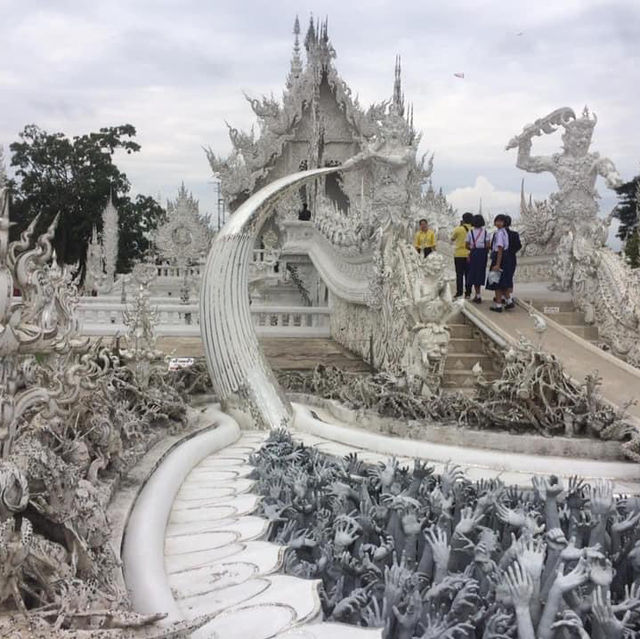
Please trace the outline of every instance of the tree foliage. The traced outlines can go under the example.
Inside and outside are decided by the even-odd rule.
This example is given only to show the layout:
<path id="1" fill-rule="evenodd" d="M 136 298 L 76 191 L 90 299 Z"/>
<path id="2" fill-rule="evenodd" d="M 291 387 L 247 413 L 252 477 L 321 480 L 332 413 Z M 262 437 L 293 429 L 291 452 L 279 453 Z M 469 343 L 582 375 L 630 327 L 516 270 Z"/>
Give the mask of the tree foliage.
<path id="1" fill-rule="evenodd" d="M 134 261 L 142 256 L 151 248 L 150 235 L 166 217 L 166 212 L 154 198 L 146 195 L 138 195 L 134 201 L 128 198 L 122 200 L 119 209 L 119 249 L 116 270 L 120 273 L 129 272 L 133 266 Z"/>
<path id="2" fill-rule="evenodd" d="M 635 227 L 627 236 L 624 248 L 625 255 L 628 263 L 633 269 L 640 267 L 640 233 L 638 227 Z"/>
<path id="3" fill-rule="evenodd" d="M 139 151 L 140 147 L 133 139 L 137 132 L 131 124 L 125 124 L 70 138 L 63 133 L 48 133 L 35 125 L 27 125 L 19 135 L 20 140 L 10 145 L 12 165 L 15 169 L 16 181 L 11 212 L 12 221 L 16 223 L 11 232 L 15 238 L 35 217 L 39 215 L 36 232 L 41 233 L 59 213 L 54 244 L 60 263 L 84 263 L 93 227 L 102 230 L 102 213 L 111 192 L 118 212 L 121 235 L 119 245 L 119 267 L 126 269 L 149 245 L 144 233 L 154 228 L 165 213 L 151 197 L 139 196 L 133 202 L 129 196 L 130 184 L 126 176 L 113 161 L 115 152 L 123 151 L 129 154 Z"/>
<path id="4" fill-rule="evenodd" d="M 619 202 L 614 211 L 614 216 L 620 220 L 620 224 L 617 234 L 620 239 L 625 240 L 632 229 L 636 227 L 638 223 L 637 196 L 640 185 L 640 175 L 633 178 L 631 181 L 624 183 L 615 189 L 618 196 Z"/>

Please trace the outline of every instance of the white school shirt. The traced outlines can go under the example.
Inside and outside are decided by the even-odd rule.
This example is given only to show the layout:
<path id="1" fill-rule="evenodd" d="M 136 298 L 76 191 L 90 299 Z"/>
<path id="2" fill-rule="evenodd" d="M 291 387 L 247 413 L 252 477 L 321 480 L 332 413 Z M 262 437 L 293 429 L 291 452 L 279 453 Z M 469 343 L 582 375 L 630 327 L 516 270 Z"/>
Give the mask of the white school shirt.
<path id="1" fill-rule="evenodd" d="M 492 250 L 496 252 L 500 246 L 505 251 L 509 249 L 509 239 L 507 230 L 504 228 L 498 228 L 494 234 L 493 239 Z"/>
<path id="2" fill-rule="evenodd" d="M 468 232 L 466 240 L 471 248 L 471 249 L 476 248 L 480 249 L 487 248 L 490 244 L 490 237 L 485 228 L 483 227 L 478 229 L 474 228 Z"/>

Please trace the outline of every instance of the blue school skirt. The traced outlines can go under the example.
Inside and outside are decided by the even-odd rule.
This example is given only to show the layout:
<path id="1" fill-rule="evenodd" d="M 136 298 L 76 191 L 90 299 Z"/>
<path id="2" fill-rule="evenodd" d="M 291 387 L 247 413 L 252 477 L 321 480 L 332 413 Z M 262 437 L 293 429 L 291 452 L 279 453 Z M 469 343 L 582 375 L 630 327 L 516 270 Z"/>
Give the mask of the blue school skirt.
<path id="1" fill-rule="evenodd" d="M 495 285 L 489 285 L 488 280 L 487 283 L 486 288 L 490 290 L 503 290 L 513 288 L 513 277 L 515 270 L 515 256 L 508 251 L 503 252 L 501 267 L 502 265 L 502 271 L 500 281 Z M 498 253 L 492 251 L 490 268 L 496 265 Z"/>
<path id="2" fill-rule="evenodd" d="M 488 249 L 484 248 L 472 248 L 470 252 L 470 257 L 467 276 L 467 286 L 481 286 L 485 285 L 487 262 Z"/>

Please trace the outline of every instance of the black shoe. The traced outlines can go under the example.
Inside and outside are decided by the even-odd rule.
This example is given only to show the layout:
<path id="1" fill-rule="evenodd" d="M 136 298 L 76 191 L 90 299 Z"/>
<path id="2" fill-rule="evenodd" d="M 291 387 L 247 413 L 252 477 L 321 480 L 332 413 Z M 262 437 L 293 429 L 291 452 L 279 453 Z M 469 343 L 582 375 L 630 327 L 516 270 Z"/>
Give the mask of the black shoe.
<path id="1" fill-rule="evenodd" d="M 490 308 L 490 311 L 501 313 L 503 312 L 503 310 L 502 306 L 497 307 L 492 305 Z"/>
<path id="2" fill-rule="evenodd" d="M 478 304 L 482 303 L 482 299 L 480 297 L 476 297 L 472 300 L 474 304 L 475 303 Z"/>
<path id="3" fill-rule="evenodd" d="M 455 294 L 454 299 L 458 299 L 458 298 L 462 297 L 462 293 L 456 293 L 456 296 Z"/>
<path id="4" fill-rule="evenodd" d="M 505 310 L 513 310 L 515 307 L 515 302 L 512 301 L 505 304 L 504 307 Z"/>

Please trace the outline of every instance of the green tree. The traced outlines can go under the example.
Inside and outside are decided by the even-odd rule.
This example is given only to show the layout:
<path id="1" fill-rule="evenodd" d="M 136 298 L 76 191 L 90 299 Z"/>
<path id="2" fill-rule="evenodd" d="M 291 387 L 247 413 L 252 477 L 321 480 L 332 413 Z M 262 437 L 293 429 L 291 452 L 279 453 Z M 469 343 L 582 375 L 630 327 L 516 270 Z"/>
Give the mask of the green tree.
<path id="1" fill-rule="evenodd" d="M 101 214 L 112 191 L 114 204 L 120 213 L 120 225 L 124 230 L 125 239 L 121 237 L 119 261 L 122 266 L 130 266 L 132 260 L 139 256 L 140 247 L 144 250 L 146 240 L 143 236 L 146 229 L 153 228 L 163 211 L 152 199 L 142 196 L 132 202 L 129 196 L 130 184 L 126 176 L 113 161 L 114 154 L 120 150 L 129 154 L 139 151 L 140 147 L 133 139 L 137 132 L 131 124 L 125 124 L 70 138 L 62 133 L 48 133 L 35 125 L 28 125 L 19 135 L 20 140 L 11 144 L 11 165 L 15 167 L 16 182 L 12 205 L 12 221 L 17 222 L 12 231 L 14 238 L 38 215 L 37 233 L 41 233 L 59 213 L 59 218 L 54 242 L 59 262 L 64 263 L 85 263 L 87 246 L 94 226 L 100 231 L 102 224 Z M 141 220 L 136 219 L 136 215 L 151 216 Z"/>
<path id="2" fill-rule="evenodd" d="M 128 199 L 119 206 L 119 248 L 117 266 L 117 272 L 125 273 L 130 271 L 134 261 L 142 256 L 151 248 L 150 235 L 166 218 L 166 212 L 156 200 L 150 196 L 138 195 L 134 201 Z"/>
<path id="3" fill-rule="evenodd" d="M 624 245 L 624 252 L 628 263 L 633 269 L 640 267 L 640 183 L 639 181 L 636 191 L 636 196 L 635 200 L 636 208 L 636 221 L 634 226 L 627 231 L 625 244 Z"/>
<path id="4" fill-rule="evenodd" d="M 640 235 L 638 227 L 637 227 L 628 233 L 624 248 L 625 255 L 628 263 L 633 269 L 640 267 Z"/>
<path id="5" fill-rule="evenodd" d="M 631 181 L 624 183 L 615 189 L 618 196 L 619 202 L 614 211 L 614 216 L 620 220 L 617 236 L 623 240 L 625 240 L 628 234 L 638 223 L 637 196 L 640 183 L 640 175 L 633 178 Z"/>

